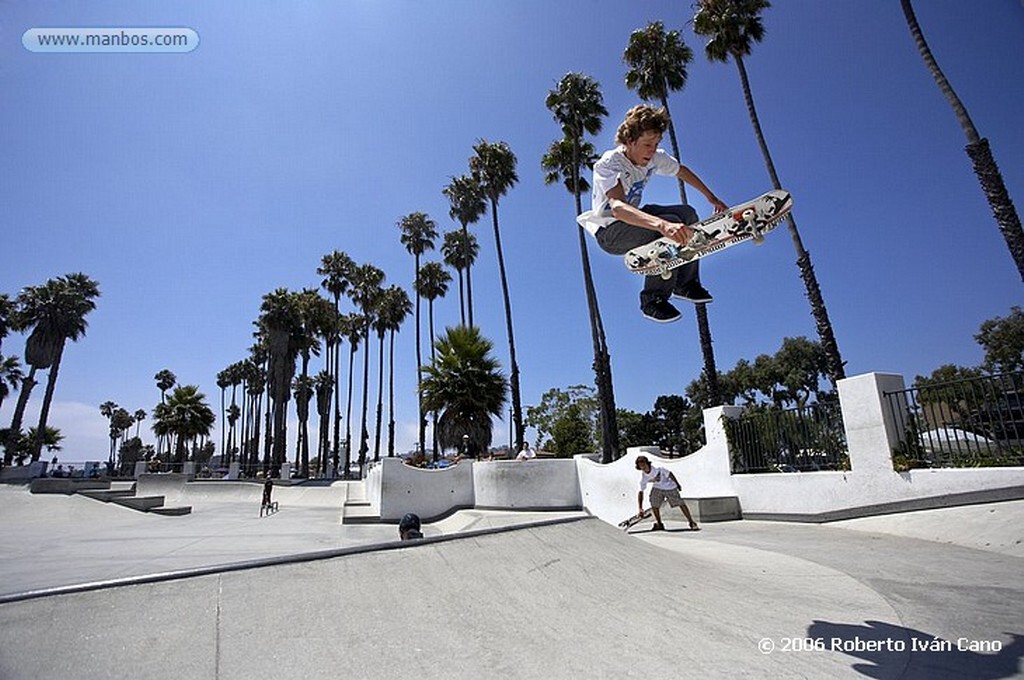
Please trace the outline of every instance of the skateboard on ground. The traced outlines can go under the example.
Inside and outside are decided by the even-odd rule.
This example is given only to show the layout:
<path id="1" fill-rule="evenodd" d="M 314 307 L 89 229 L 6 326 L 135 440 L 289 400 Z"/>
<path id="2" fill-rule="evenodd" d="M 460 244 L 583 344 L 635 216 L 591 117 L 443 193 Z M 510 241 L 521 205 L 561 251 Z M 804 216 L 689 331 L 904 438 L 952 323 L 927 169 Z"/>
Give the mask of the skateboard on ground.
<path id="1" fill-rule="evenodd" d="M 652 517 L 652 510 L 648 508 L 643 511 L 643 512 L 633 516 L 619 523 L 618 526 L 623 529 L 629 529 L 645 519 Z"/>
<path id="2" fill-rule="evenodd" d="M 279 511 L 279 506 L 277 501 L 273 501 L 270 503 L 265 503 L 261 505 L 260 513 L 260 517 L 273 514 Z"/>
<path id="3" fill-rule="evenodd" d="M 689 226 L 695 233 L 686 245 L 668 237 L 662 237 L 650 243 L 632 249 L 624 255 L 625 264 L 630 271 L 644 275 L 659 275 L 668 278 L 673 269 L 732 246 L 743 241 L 751 239 L 760 244 L 765 234 L 775 228 L 780 220 L 789 213 L 792 207 L 792 197 L 787 191 L 774 190 Z"/>

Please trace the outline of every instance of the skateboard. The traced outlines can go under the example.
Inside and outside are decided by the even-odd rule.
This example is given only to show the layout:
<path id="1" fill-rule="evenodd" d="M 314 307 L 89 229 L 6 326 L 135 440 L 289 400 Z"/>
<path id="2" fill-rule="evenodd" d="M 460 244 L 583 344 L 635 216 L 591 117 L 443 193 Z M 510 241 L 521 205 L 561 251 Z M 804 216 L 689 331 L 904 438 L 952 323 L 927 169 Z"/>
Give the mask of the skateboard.
<path id="1" fill-rule="evenodd" d="M 260 517 L 266 515 L 268 516 L 275 513 L 279 511 L 279 506 L 277 501 L 274 501 L 268 504 L 265 503 L 261 505 L 260 513 Z"/>
<path id="2" fill-rule="evenodd" d="M 787 191 L 774 190 L 689 226 L 695 233 L 686 245 L 668 237 L 662 237 L 652 242 L 632 249 L 624 255 L 625 264 L 630 271 L 644 275 L 660 275 L 666 279 L 671 276 L 670 272 L 676 268 L 747 240 L 753 240 L 759 244 L 763 242 L 764 234 L 774 229 L 780 220 L 789 213 L 792 207 L 792 197 Z"/>
<path id="3" fill-rule="evenodd" d="M 641 513 L 633 516 L 619 523 L 618 526 L 623 529 L 629 529 L 645 519 L 652 517 L 652 510 L 648 508 Z"/>

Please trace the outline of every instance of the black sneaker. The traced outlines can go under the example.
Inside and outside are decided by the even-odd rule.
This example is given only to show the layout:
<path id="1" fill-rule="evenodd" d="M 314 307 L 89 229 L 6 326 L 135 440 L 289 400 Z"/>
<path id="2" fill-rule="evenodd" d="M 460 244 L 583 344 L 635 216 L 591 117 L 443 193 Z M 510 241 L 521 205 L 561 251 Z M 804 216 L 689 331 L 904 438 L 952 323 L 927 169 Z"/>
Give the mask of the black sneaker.
<path id="1" fill-rule="evenodd" d="M 641 310 L 643 316 L 653 321 L 660 323 L 668 323 L 676 321 L 681 317 L 681 313 L 671 304 L 666 300 L 658 299 L 642 305 Z"/>
<path id="2" fill-rule="evenodd" d="M 712 295 L 699 283 L 691 283 L 683 289 L 673 291 L 672 298 L 684 300 L 694 303 L 708 303 L 713 301 Z"/>

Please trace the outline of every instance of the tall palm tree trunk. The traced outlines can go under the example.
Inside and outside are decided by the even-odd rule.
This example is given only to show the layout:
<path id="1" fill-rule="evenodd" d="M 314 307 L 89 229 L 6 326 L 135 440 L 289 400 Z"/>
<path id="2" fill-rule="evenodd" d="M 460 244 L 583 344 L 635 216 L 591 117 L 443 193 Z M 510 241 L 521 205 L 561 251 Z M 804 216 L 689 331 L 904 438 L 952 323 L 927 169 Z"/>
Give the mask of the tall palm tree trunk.
<path id="1" fill-rule="evenodd" d="M 935 81 L 950 105 L 967 139 L 966 150 L 997 223 L 1020 275 L 1024 282 L 1024 229 L 1006 187 L 1000 171 L 993 156 L 987 139 L 981 137 L 966 109 L 935 60 L 916 18 L 910 0 L 901 0 L 902 9 L 918 50 Z"/>
<path id="2" fill-rule="evenodd" d="M 505 313 L 510 356 L 510 387 L 512 400 L 514 444 L 517 451 L 522 449 L 524 432 L 522 416 L 519 375 L 519 369 L 516 357 L 510 298 L 500 237 L 497 213 L 497 201 L 491 200 L 493 228 L 495 239 Z"/>
<path id="3" fill-rule="evenodd" d="M 367 325 L 367 331 L 364 337 L 363 387 L 361 415 L 361 423 L 359 455 L 360 478 L 365 476 L 366 455 L 368 451 L 368 428 L 367 424 L 369 372 L 370 345 L 369 338 L 369 325 Z"/>
<path id="4" fill-rule="evenodd" d="M 395 330 L 389 331 L 389 398 L 388 447 L 388 456 L 393 457 L 395 453 L 394 444 L 394 432 L 395 428 L 394 409 L 394 344 Z"/>
<path id="5" fill-rule="evenodd" d="M 340 353 L 341 341 L 340 337 L 334 342 L 333 359 L 334 387 L 333 392 L 334 407 L 332 455 L 333 474 L 337 474 L 340 451 L 341 396 L 340 387 Z"/>
<path id="6" fill-rule="evenodd" d="M 611 366 L 604 329 L 595 287 L 593 281 L 586 236 L 583 228 L 578 225 L 578 235 L 582 266 L 591 330 L 594 355 L 593 369 L 595 373 L 595 382 L 598 390 L 602 441 L 602 464 L 609 464 L 619 457 L 620 445 Z M 573 157 L 572 176 L 576 212 L 577 216 L 583 212 L 582 203 L 579 189 L 579 145 L 577 137 L 573 141 Z"/>
<path id="7" fill-rule="evenodd" d="M 380 461 L 380 450 L 382 426 L 383 397 L 384 379 L 384 333 L 380 333 L 379 338 L 379 359 L 378 382 L 376 413 L 374 449 L 374 462 Z"/>
<path id="8" fill-rule="evenodd" d="M 43 400 L 41 406 L 38 425 L 35 439 L 32 444 L 31 461 L 39 460 L 44 443 L 49 411 L 50 409 L 61 362 L 65 342 L 62 338 L 55 354 L 53 362 L 48 371 L 48 378 Z"/>
<path id="9" fill-rule="evenodd" d="M 704 364 L 703 374 L 709 400 L 709 406 L 716 406 L 722 403 L 718 379 L 718 375 L 706 303 L 696 303 L 695 308 L 695 315 L 697 320 L 699 340 Z M 680 159 L 681 155 L 671 114 L 669 114 L 668 130 L 671 144 L 676 158 Z M 677 178 L 681 200 L 684 205 L 688 203 L 685 185 L 682 179 Z M 663 95 L 660 100 L 667 113 L 668 107 L 667 97 Z"/>
<path id="10" fill-rule="evenodd" d="M 17 401 L 5 447 L 4 464 L 8 466 L 12 463 L 27 405 L 31 391 L 37 383 L 34 378 L 37 370 L 36 366 L 32 366 L 26 378 L 22 381 L 21 390 Z"/>
<path id="11" fill-rule="evenodd" d="M 810 303 L 817 330 L 826 356 L 826 362 L 830 380 L 834 385 L 841 379 L 845 378 L 845 370 L 820 288 L 812 265 L 810 256 L 804 247 L 792 211 L 786 217 L 789 232 L 798 257 L 796 262 L 806 289 L 806 294 Z M 774 188 L 781 190 L 782 186 L 766 143 L 754 103 L 748 77 L 742 57 L 734 52 L 733 57 L 738 69 L 748 112 Z"/>
<path id="12" fill-rule="evenodd" d="M 414 258 L 415 273 L 414 282 L 414 294 L 416 298 L 415 307 L 416 345 L 417 380 L 418 426 L 418 444 L 420 452 L 425 452 L 425 436 L 426 420 L 422 402 L 422 361 L 421 338 L 421 323 L 420 319 L 421 299 L 418 293 L 420 286 L 420 270 L 419 257 L 417 254 Z"/>
<path id="13" fill-rule="evenodd" d="M 463 242 L 465 269 L 467 310 L 468 312 L 468 325 L 472 327 L 474 325 L 473 312 L 471 274 L 471 264 L 469 256 L 469 234 L 467 225 L 463 222 L 462 226 L 463 234 Z"/>

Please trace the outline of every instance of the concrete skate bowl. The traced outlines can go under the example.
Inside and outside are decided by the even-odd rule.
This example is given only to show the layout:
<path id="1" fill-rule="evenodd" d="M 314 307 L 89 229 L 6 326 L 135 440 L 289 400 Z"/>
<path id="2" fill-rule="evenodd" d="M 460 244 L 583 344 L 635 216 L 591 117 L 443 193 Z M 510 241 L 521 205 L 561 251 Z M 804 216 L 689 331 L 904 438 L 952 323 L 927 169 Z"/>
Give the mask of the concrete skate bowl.
<path id="1" fill-rule="evenodd" d="M 136 496 L 164 496 L 166 505 L 188 505 L 199 507 L 210 504 L 237 503 L 259 506 L 263 491 L 263 481 L 233 480 L 203 480 L 189 481 L 185 475 L 175 474 L 145 474 L 136 481 Z M 341 510 L 347 498 L 347 483 L 338 481 L 330 485 L 318 484 L 286 484 L 275 482 L 271 498 L 282 506 L 335 508 Z"/>
<path id="2" fill-rule="evenodd" d="M 814 620 L 895 620 L 895 613 L 875 592 L 839 572 L 793 558 L 735 546 L 679 553 L 652 546 L 596 519 L 588 519 L 400 543 L 295 558 L 284 564 L 242 565 L 219 571 L 0 604 L 0 678 L 75 677 L 83 680 L 121 676 L 160 678 L 431 678 L 646 677 L 650 676 L 729 677 L 739 668 L 752 677 L 859 677 L 843 655 L 759 653 L 760 638 L 802 634 Z M 829 596 L 794 591 L 791 582 L 774 584 L 778 571 L 828 584 Z"/>

